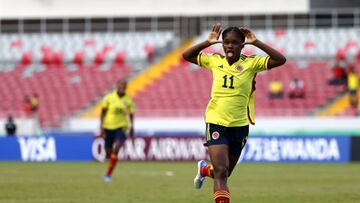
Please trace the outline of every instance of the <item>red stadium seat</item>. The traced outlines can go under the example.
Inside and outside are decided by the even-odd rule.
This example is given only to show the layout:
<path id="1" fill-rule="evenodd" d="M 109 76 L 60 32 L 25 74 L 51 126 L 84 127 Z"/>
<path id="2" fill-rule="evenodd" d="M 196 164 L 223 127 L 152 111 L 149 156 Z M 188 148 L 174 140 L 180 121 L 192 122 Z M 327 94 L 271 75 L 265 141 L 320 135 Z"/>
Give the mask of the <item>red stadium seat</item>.
<path id="1" fill-rule="evenodd" d="M 277 39 L 278 38 L 283 38 L 284 37 L 286 33 L 284 29 L 276 29 L 274 32 L 274 33 Z"/>
<path id="2" fill-rule="evenodd" d="M 21 64 L 24 65 L 29 65 L 32 61 L 32 53 L 30 52 L 25 52 L 22 56 L 21 60 Z"/>
<path id="3" fill-rule="evenodd" d="M 83 51 L 79 51 L 77 52 L 76 52 L 73 59 L 73 63 L 78 65 L 82 65 L 84 63 L 85 53 Z"/>
<path id="4" fill-rule="evenodd" d="M 119 65 L 120 65 L 124 64 L 126 56 L 126 52 L 124 51 L 120 51 L 116 54 L 115 59 L 115 63 Z"/>
<path id="5" fill-rule="evenodd" d="M 105 57 L 105 53 L 103 52 L 100 52 L 96 53 L 94 60 L 94 63 L 97 65 L 101 65 L 104 61 Z"/>

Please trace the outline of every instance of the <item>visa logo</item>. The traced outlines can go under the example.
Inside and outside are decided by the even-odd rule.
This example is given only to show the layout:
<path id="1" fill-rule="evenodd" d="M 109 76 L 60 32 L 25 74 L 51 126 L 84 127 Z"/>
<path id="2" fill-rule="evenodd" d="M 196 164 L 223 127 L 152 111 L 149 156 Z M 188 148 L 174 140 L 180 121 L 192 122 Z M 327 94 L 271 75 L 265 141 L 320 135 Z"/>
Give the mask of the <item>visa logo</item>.
<path id="1" fill-rule="evenodd" d="M 56 161 L 57 157 L 56 154 L 56 150 L 55 139 L 51 137 L 42 137 L 38 138 L 19 138 L 18 141 L 20 145 L 21 153 L 21 157 L 23 161 L 31 161 L 35 162 L 50 161 Z"/>

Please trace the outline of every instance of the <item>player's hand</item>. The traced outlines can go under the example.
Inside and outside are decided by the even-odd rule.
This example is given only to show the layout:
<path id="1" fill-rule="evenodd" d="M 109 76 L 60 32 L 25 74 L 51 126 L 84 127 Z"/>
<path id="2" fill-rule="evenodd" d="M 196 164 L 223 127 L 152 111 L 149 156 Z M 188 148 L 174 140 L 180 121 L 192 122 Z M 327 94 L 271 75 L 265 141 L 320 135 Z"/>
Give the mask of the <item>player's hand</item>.
<path id="1" fill-rule="evenodd" d="M 215 24 L 212 29 L 212 31 L 209 35 L 207 41 L 211 44 L 222 43 L 222 41 L 220 40 L 218 40 L 222 31 L 221 25 L 219 24 Z"/>
<path id="2" fill-rule="evenodd" d="M 246 39 L 244 43 L 243 44 L 243 45 L 250 44 L 254 44 L 257 40 L 257 39 L 254 33 L 249 29 L 244 27 L 240 27 L 239 30 L 245 35 Z"/>

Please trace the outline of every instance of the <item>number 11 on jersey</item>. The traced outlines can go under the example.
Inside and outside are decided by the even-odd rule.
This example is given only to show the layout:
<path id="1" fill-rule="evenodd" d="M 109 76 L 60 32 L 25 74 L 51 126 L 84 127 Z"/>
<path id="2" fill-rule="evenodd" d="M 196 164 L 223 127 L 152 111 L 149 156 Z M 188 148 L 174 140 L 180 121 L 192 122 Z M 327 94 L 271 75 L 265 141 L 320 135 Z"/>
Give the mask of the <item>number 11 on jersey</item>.
<path id="1" fill-rule="evenodd" d="M 227 86 L 227 82 L 228 76 L 226 75 L 223 76 L 224 82 L 222 87 L 227 88 L 234 89 L 233 83 L 234 81 L 234 76 L 229 77 L 230 82 L 230 86 Z"/>

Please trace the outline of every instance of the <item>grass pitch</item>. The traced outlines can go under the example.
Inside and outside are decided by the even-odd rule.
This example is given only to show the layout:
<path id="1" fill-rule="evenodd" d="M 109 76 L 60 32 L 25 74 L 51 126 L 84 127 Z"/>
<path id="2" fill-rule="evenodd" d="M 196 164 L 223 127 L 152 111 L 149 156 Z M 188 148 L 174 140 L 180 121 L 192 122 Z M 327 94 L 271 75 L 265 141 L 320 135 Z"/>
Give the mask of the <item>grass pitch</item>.
<path id="1" fill-rule="evenodd" d="M 0 162 L 0 203 L 42 203 L 46 202 L 67 203 L 82 203 L 86 202 L 113 203 L 212 203 L 212 179 L 207 179 L 204 186 L 201 190 L 194 190 L 192 181 L 196 171 L 196 163 L 166 162 L 121 162 L 115 170 L 112 183 L 103 183 L 102 176 L 107 167 L 107 163 L 18 163 Z M 322 203 L 360 203 L 360 164 L 245 164 L 239 164 L 229 180 L 232 203 Z"/>

